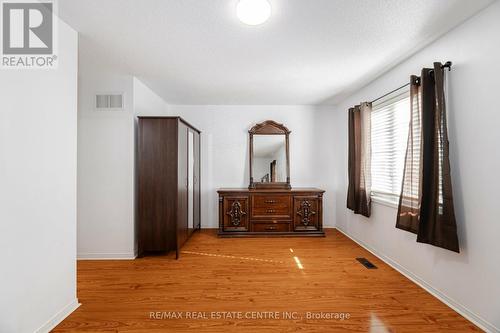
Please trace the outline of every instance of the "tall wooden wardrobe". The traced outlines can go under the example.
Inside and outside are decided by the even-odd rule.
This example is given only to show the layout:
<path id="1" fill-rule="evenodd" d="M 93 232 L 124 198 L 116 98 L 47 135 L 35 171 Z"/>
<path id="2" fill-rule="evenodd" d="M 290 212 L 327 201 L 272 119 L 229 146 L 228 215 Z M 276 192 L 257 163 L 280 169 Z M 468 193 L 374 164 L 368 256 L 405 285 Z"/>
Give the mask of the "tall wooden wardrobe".
<path id="1" fill-rule="evenodd" d="M 138 255 L 143 256 L 148 253 L 160 253 L 175 250 L 178 259 L 180 249 L 195 230 L 200 228 L 200 132 L 180 117 L 138 117 L 137 165 Z"/>

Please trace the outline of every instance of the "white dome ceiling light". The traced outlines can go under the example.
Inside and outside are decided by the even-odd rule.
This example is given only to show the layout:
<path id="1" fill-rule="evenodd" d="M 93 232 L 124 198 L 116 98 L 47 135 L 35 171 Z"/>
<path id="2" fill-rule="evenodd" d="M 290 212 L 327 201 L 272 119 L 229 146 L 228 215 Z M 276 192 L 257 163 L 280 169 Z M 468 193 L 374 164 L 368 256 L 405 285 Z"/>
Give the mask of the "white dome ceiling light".
<path id="1" fill-rule="evenodd" d="M 267 21 L 271 14 L 271 6 L 268 0 L 239 0 L 236 9 L 237 15 L 240 21 L 248 25 L 259 25 Z"/>

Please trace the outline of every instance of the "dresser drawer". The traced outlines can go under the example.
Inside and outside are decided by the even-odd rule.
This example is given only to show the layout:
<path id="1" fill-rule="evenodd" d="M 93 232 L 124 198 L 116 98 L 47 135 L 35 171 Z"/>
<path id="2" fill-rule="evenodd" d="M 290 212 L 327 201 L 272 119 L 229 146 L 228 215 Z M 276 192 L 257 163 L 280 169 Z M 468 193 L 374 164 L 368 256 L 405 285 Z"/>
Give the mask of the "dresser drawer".
<path id="1" fill-rule="evenodd" d="M 291 218 L 292 197 L 287 195 L 252 195 L 252 217 L 272 217 Z"/>
<path id="2" fill-rule="evenodd" d="M 290 223 L 286 223 L 282 222 L 278 223 L 274 223 L 273 221 L 269 221 L 268 223 L 267 221 L 265 222 L 252 223 L 252 231 L 255 232 L 289 232 L 290 230 Z"/>

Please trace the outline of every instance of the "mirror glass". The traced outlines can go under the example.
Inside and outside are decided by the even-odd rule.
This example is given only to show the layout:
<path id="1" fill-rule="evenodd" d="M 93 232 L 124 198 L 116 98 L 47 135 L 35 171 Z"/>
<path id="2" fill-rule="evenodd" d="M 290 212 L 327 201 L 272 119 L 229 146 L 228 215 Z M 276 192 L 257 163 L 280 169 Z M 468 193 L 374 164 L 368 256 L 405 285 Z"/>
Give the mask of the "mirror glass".
<path id="1" fill-rule="evenodd" d="M 286 182 L 287 173 L 286 158 L 286 139 L 285 135 L 253 135 L 253 173 L 254 183 Z"/>

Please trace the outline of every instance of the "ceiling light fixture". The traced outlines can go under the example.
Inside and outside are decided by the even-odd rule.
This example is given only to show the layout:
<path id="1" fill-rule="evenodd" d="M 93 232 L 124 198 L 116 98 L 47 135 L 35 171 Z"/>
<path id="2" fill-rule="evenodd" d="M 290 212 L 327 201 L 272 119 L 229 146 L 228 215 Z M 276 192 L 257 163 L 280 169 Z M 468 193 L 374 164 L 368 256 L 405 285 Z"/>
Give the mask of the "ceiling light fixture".
<path id="1" fill-rule="evenodd" d="M 244 23 L 248 25 L 259 25 L 267 21 L 271 14 L 271 6 L 268 0 L 240 0 L 237 5 L 236 10 L 238 18 Z"/>

